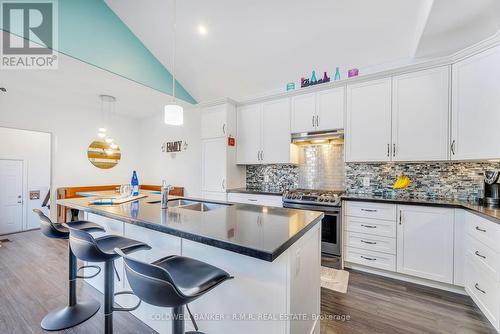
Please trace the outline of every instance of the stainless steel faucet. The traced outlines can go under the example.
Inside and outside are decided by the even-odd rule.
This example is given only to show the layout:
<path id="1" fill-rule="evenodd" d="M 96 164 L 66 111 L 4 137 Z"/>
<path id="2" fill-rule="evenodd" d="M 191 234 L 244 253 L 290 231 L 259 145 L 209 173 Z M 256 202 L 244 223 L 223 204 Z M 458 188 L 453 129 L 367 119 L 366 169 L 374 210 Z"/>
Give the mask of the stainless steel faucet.
<path id="1" fill-rule="evenodd" d="M 162 181 L 161 190 L 161 208 L 163 209 L 167 209 L 168 207 L 168 196 L 170 191 L 173 187 L 172 185 L 168 185 L 166 180 L 164 180 Z"/>

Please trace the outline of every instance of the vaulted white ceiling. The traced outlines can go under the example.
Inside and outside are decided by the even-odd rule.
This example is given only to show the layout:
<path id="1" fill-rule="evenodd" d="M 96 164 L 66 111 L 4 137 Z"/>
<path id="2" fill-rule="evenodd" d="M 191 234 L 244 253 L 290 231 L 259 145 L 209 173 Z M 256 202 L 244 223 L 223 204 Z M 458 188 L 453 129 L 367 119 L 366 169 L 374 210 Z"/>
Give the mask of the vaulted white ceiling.
<path id="1" fill-rule="evenodd" d="M 195 99 L 202 102 L 226 97 L 237 99 L 283 90 L 287 82 L 298 81 L 301 76 L 309 76 L 313 68 L 321 74 L 326 70 L 331 76 L 337 65 L 344 71 L 351 67 L 368 68 L 385 63 L 396 63 L 418 56 L 429 56 L 453 51 L 486 37 L 496 28 L 495 15 L 490 12 L 498 7 L 499 0 L 320 0 L 300 1 L 291 0 L 177 0 L 177 77 Z M 105 0 L 111 8 L 166 67 L 172 70 L 172 0 Z M 207 33 L 204 37 L 197 32 L 200 24 L 206 27 Z"/>

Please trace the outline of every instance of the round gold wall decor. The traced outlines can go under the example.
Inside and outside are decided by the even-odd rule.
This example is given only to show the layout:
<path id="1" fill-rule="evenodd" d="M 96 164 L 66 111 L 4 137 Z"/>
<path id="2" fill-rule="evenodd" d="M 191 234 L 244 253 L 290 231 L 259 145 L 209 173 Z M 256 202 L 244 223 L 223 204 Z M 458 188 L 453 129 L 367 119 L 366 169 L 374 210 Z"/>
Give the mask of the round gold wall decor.
<path id="1" fill-rule="evenodd" d="M 108 169 L 112 168 L 118 164 L 121 158 L 121 152 L 119 146 L 115 144 L 109 144 L 104 141 L 96 140 L 91 143 L 88 148 L 87 153 L 88 158 L 91 163 L 96 167 L 102 169 Z"/>

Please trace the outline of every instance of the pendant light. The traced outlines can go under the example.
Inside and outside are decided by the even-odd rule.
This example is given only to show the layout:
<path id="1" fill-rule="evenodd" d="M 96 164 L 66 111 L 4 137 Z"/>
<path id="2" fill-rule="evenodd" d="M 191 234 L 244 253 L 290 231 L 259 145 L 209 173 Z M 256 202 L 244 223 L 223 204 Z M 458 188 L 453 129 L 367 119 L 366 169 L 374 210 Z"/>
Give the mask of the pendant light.
<path id="1" fill-rule="evenodd" d="M 172 81 L 173 99 L 171 104 L 165 105 L 164 110 L 164 120 L 165 124 L 178 126 L 183 125 L 183 107 L 176 103 L 175 90 L 175 84 L 176 86 L 175 77 L 175 64 L 176 42 L 176 0 L 173 0 L 173 16 L 174 14 L 173 23 L 173 41 L 172 70 L 173 74 L 172 77 Z"/>

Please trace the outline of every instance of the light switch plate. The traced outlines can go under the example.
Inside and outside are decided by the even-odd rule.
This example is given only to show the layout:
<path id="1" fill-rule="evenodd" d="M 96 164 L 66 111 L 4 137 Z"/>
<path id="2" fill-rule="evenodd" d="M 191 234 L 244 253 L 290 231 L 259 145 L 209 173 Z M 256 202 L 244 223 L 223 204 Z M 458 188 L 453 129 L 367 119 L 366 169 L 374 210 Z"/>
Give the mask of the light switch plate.
<path id="1" fill-rule="evenodd" d="M 370 178 L 368 177 L 363 177 L 363 186 L 365 187 L 369 187 L 370 185 Z"/>

